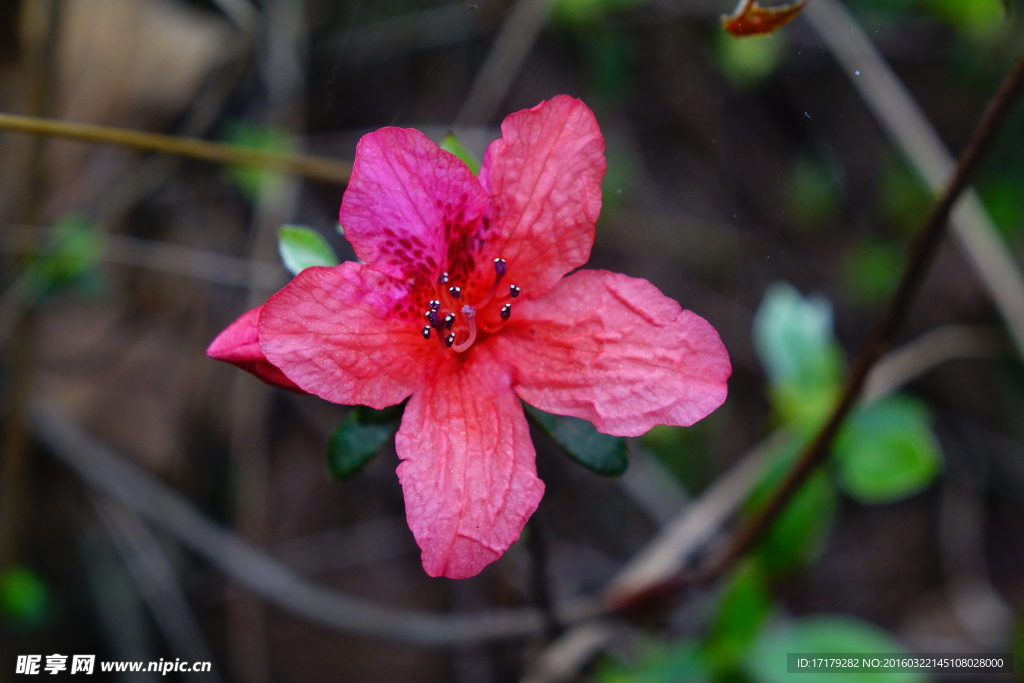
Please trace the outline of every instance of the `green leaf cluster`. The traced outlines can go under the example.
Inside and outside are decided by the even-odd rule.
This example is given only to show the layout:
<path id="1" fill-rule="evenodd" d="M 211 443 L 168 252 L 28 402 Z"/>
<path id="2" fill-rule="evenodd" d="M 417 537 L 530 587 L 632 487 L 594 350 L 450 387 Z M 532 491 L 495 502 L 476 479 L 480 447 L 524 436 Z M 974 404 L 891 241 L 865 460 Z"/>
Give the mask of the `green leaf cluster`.
<path id="1" fill-rule="evenodd" d="M 823 297 L 804 297 L 790 285 L 777 284 L 770 287 L 755 317 L 754 328 L 755 348 L 770 379 L 770 394 L 778 419 L 794 440 L 789 447 L 794 453 L 803 439 L 809 438 L 819 427 L 832 409 L 841 389 L 842 375 L 842 357 L 833 334 L 831 307 Z M 864 503 L 884 503 L 912 495 L 927 486 L 940 471 L 939 447 L 931 431 L 928 411 L 921 403 L 902 396 L 893 396 L 870 405 L 857 407 L 839 432 L 834 447 L 835 481 L 847 493 Z M 773 462 L 773 467 L 793 456 L 782 453 Z M 770 471 L 766 479 L 774 477 Z"/>

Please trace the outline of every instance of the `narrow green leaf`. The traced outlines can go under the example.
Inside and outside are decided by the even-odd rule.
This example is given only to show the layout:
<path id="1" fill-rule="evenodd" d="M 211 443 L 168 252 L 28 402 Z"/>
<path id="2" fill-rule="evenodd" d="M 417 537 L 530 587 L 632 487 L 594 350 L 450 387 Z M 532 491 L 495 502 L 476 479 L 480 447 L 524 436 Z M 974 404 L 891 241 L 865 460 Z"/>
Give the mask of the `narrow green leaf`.
<path id="1" fill-rule="evenodd" d="M 709 683 L 708 669 L 699 645 L 690 639 L 674 643 L 641 643 L 634 663 L 630 664 L 609 658 L 598 664 L 594 679 L 598 683 Z"/>
<path id="2" fill-rule="evenodd" d="M 892 396 L 858 410 L 843 427 L 837 438 L 834 450 L 838 481 L 843 490 L 864 503 L 884 503 L 907 497 L 927 487 L 938 474 L 940 467 L 940 450 L 930 427 L 927 409 L 921 403 L 906 396 Z"/>
<path id="3" fill-rule="evenodd" d="M 625 439 L 600 433 L 588 421 L 573 417 L 552 415 L 524 403 L 524 407 L 528 416 L 550 436 L 566 453 L 575 462 L 599 474 L 610 476 L 619 476 L 627 470 L 628 460 Z"/>
<path id="4" fill-rule="evenodd" d="M 478 175 L 480 170 L 480 162 L 464 147 L 453 133 L 449 132 L 442 141 L 440 148 L 454 155 L 464 162 L 474 175 Z"/>
<path id="5" fill-rule="evenodd" d="M 754 683 L 788 683 L 794 680 L 827 683 L 920 683 L 926 680 L 924 675 L 917 673 L 890 671 L 788 674 L 787 655 L 791 653 L 827 653 L 861 654 L 890 653 L 894 655 L 906 654 L 906 650 L 887 633 L 866 622 L 847 617 L 830 617 L 820 616 L 801 620 L 782 629 L 766 629 L 750 652 L 747 662 L 748 671 Z"/>
<path id="6" fill-rule="evenodd" d="M 359 473 L 372 459 L 383 445 L 392 437 L 399 427 L 403 406 L 397 406 L 380 411 L 357 405 L 349 414 L 333 434 L 327 446 L 326 460 L 328 469 L 332 477 L 337 480 L 349 479 Z"/>
<path id="7" fill-rule="evenodd" d="M 323 237 L 318 232 L 307 227 L 292 225 L 283 225 L 279 230 L 279 236 L 278 247 L 284 266 L 294 275 L 311 266 L 335 266 L 339 264 L 339 260 L 333 250 Z"/>

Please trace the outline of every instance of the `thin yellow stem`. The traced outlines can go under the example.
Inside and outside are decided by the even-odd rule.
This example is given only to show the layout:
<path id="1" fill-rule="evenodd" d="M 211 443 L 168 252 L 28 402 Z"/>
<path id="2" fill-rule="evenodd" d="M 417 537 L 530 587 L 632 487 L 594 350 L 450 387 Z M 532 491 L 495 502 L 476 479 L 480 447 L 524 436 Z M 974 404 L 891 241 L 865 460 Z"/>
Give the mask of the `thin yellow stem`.
<path id="1" fill-rule="evenodd" d="M 262 151 L 250 148 L 195 139 L 142 132 L 107 126 L 66 122 L 34 117 L 12 115 L 0 113 L 0 129 L 47 136 L 69 138 L 83 141 L 107 143 L 167 154 L 195 158 L 216 163 L 245 166 L 301 175 L 315 180 L 343 184 L 347 183 L 352 169 L 351 163 L 325 158 L 286 153 Z"/>

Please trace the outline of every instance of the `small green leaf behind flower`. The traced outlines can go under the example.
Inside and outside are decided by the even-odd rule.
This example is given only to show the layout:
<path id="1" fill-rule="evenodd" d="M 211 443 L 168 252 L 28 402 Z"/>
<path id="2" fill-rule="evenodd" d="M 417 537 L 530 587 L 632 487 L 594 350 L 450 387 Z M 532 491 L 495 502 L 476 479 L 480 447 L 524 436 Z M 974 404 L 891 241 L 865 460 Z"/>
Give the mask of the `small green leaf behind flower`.
<path id="1" fill-rule="evenodd" d="M 579 418 L 551 414 L 524 403 L 526 414 L 558 444 L 573 461 L 597 473 L 608 476 L 618 476 L 624 473 L 628 466 L 628 458 L 625 439 L 600 433 L 590 422 Z"/>
<path id="2" fill-rule="evenodd" d="M 464 162 L 474 175 L 478 175 L 481 167 L 480 161 L 464 147 L 453 132 L 449 132 L 443 139 L 440 148 L 454 155 Z"/>
<path id="3" fill-rule="evenodd" d="M 295 225 L 284 225 L 279 229 L 278 238 L 278 250 L 285 268 L 294 275 L 309 267 L 316 266 L 337 266 L 340 262 L 334 251 L 319 232 L 307 227 Z"/>
<path id="4" fill-rule="evenodd" d="M 356 406 L 336 430 L 328 442 L 326 460 L 329 473 L 335 480 L 345 480 L 355 476 L 369 463 L 387 441 L 394 436 L 399 427 L 405 403 L 382 410 L 376 410 L 363 406 Z"/>
<path id="5" fill-rule="evenodd" d="M 847 493 L 864 503 L 883 503 L 898 500 L 918 492 L 929 485 L 939 473 L 941 464 L 940 451 L 930 427 L 928 411 L 922 403 L 906 396 L 892 396 L 857 410 L 842 428 L 834 445 L 834 459 L 838 483 Z"/>

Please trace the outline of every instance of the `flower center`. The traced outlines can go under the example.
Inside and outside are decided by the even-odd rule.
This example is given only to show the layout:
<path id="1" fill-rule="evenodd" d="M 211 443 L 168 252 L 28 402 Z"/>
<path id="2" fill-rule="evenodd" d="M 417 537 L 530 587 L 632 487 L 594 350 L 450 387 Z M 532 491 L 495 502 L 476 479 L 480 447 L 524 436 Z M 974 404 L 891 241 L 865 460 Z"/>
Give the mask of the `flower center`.
<path id="1" fill-rule="evenodd" d="M 450 283 L 449 272 L 443 272 L 438 279 L 435 289 L 435 298 L 430 301 L 425 316 L 428 322 L 421 332 L 425 340 L 436 336 L 446 357 L 451 357 L 451 352 L 464 353 L 475 343 L 480 332 L 490 334 L 496 332 L 510 319 L 512 311 L 512 300 L 521 294 L 521 288 L 516 285 L 510 285 L 506 294 L 498 295 L 499 286 L 507 271 L 507 265 L 504 259 L 497 257 L 494 261 L 495 278 L 486 294 L 476 302 L 471 303 L 463 301 L 464 291 L 461 286 Z M 487 325 L 479 315 L 486 307 L 499 305 L 498 324 Z"/>

